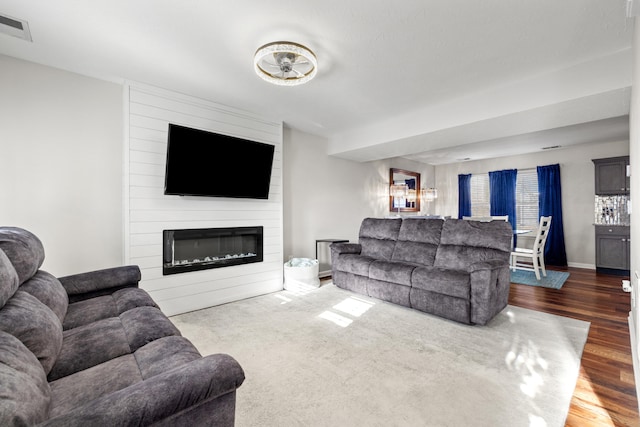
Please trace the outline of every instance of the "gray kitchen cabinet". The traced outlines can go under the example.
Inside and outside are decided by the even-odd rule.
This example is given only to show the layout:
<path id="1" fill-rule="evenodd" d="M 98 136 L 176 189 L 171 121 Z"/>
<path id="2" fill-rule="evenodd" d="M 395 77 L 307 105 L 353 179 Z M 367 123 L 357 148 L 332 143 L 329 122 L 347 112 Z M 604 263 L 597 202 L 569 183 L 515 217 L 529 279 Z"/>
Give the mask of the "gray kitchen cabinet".
<path id="1" fill-rule="evenodd" d="M 596 265 L 597 269 L 630 270 L 630 226 L 618 226 L 596 225 L 595 229 L 596 243 Z"/>
<path id="2" fill-rule="evenodd" d="M 629 193 L 630 183 L 627 173 L 627 167 L 629 164 L 629 156 L 624 156 L 620 157 L 599 159 L 593 159 L 595 167 L 595 191 L 596 195 L 616 195 Z"/>

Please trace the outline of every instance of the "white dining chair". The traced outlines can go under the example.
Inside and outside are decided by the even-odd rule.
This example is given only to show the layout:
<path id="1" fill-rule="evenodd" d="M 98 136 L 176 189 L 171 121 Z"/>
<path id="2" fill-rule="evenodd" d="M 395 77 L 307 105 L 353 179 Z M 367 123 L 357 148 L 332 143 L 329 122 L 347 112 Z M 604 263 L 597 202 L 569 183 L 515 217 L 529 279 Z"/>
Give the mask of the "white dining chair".
<path id="1" fill-rule="evenodd" d="M 540 271 L 542 271 L 543 276 L 546 276 L 546 270 L 544 260 L 544 250 L 552 218 L 551 216 L 543 217 L 539 219 L 540 221 L 536 236 L 532 248 L 516 248 L 511 252 L 510 263 L 510 267 L 513 272 L 517 269 L 530 271 L 534 271 L 537 280 L 541 280 Z M 519 261 L 518 258 L 525 258 L 532 263 Z"/>

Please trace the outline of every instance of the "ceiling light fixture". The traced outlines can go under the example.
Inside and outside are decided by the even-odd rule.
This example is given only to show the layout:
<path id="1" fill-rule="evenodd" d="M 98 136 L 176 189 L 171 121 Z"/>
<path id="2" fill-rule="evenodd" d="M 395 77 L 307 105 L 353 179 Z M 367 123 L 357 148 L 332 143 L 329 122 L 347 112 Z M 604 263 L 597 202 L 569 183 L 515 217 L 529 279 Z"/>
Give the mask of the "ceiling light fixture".
<path id="1" fill-rule="evenodd" d="M 296 43 L 280 41 L 269 43 L 259 48 L 254 55 L 254 63 L 256 74 L 266 81 L 277 85 L 292 86 L 303 84 L 314 78 L 317 73 L 317 60 L 315 55 L 311 50 L 304 46 Z"/>

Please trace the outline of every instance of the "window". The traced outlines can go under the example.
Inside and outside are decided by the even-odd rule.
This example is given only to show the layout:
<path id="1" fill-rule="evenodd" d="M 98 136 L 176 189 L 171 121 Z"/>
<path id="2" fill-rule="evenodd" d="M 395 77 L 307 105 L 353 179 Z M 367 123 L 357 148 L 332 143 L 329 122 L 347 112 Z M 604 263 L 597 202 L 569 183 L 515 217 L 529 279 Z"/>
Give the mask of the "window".
<path id="1" fill-rule="evenodd" d="M 516 189 L 516 214 L 517 220 L 516 229 L 522 229 L 533 230 L 537 229 L 539 220 L 538 205 L 539 196 L 538 191 L 538 178 L 536 169 L 528 169 L 524 170 L 518 170 L 517 174 Z"/>
<path id="2" fill-rule="evenodd" d="M 486 217 L 490 216 L 490 209 L 489 178 L 488 174 L 473 174 L 470 181 L 471 193 L 471 212 L 473 217 Z"/>
<path id="3" fill-rule="evenodd" d="M 536 169 L 517 170 L 516 191 L 516 229 L 531 230 L 537 230 L 539 220 L 538 207 L 538 182 Z M 486 174 L 473 174 L 470 181 L 471 191 L 471 208 L 472 216 L 477 217 L 486 217 L 490 216 L 490 191 L 489 176 Z"/>

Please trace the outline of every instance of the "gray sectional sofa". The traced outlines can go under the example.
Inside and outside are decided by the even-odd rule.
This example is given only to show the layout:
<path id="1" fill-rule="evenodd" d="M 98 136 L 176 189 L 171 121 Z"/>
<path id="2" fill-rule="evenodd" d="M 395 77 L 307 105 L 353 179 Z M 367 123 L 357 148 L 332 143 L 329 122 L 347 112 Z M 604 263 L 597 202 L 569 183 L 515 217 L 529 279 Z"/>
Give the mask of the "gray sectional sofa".
<path id="1" fill-rule="evenodd" d="M 44 425 L 49 426 L 76 426 L 205 425 L 230 426 L 234 425 L 236 390 L 244 380 L 243 369 L 231 356 L 220 354 L 203 357 L 163 314 L 145 291 L 139 288 L 140 270 L 133 265 L 58 278 L 39 269 L 44 259 L 43 245 L 37 237 L 22 228 L 0 227 L 0 426 Z"/>
<path id="2" fill-rule="evenodd" d="M 483 222 L 459 220 L 400 218 L 365 218 L 361 225 L 358 243 L 335 243 L 331 245 L 333 283 L 341 288 L 433 314 L 462 323 L 484 325 L 507 306 L 510 286 L 509 258 L 512 244 L 512 230 L 510 224 L 503 221 Z"/>

